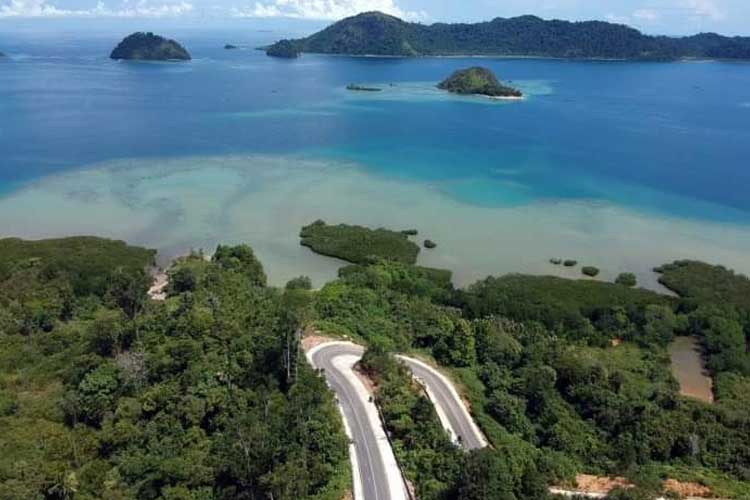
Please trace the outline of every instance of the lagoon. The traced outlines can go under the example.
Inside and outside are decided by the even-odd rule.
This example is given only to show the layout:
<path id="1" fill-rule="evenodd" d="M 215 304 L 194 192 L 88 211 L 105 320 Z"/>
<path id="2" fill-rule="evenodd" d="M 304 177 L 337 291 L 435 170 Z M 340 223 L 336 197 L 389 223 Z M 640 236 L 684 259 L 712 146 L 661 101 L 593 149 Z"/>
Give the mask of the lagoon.
<path id="1" fill-rule="evenodd" d="M 661 63 L 587 62 L 516 59 L 481 59 L 501 77 L 521 87 L 528 98 L 518 103 L 445 95 L 432 86 L 456 68 L 477 64 L 471 58 L 397 59 L 352 58 L 306 55 L 298 61 L 275 60 L 253 50 L 224 51 L 226 40 L 252 48 L 281 34 L 194 31 L 162 34 L 179 39 L 195 57 L 185 64 L 122 64 L 106 59 L 111 41 L 104 34 L 41 40 L 22 34 L 0 36 L 0 45 L 12 58 L 0 68 L 0 236 L 36 237 L 81 233 L 111 236 L 158 248 L 164 260 L 193 248 L 211 249 L 217 242 L 249 242 L 261 256 L 273 284 L 306 273 L 318 284 L 334 276 L 339 263 L 299 247 L 298 228 L 316 219 L 405 229 L 417 226 L 422 237 L 438 242 L 437 250 L 421 252 L 420 264 L 453 268 L 457 284 L 464 285 L 489 274 L 524 272 L 580 277 L 580 271 L 550 266 L 551 257 L 570 258 L 602 269 L 601 279 L 611 279 L 622 271 L 636 272 L 642 285 L 658 289 L 652 267 L 677 258 L 699 258 L 750 273 L 750 171 L 744 166 L 750 154 L 750 64 L 721 62 Z M 383 87 L 383 93 L 355 93 L 345 90 L 350 83 Z"/>

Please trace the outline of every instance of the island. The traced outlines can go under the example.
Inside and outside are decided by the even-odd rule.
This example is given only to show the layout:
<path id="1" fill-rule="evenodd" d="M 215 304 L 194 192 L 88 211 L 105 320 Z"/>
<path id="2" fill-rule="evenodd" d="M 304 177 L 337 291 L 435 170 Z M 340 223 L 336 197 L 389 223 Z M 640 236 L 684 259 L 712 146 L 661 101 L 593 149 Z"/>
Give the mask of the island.
<path id="1" fill-rule="evenodd" d="M 227 50 L 232 50 L 237 49 L 239 48 L 235 45 L 231 44 L 225 44 L 224 49 Z"/>
<path id="2" fill-rule="evenodd" d="M 355 84 L 351 84 L 346 87 L 346 89 L 351 91 L 368 92 L 380 92 L 383 90 L 382 89 L 374 87 L 369 87 Z"/>
<path id="3" fill-rule="evenodd" d="M 283 40 L 276 43 L 271 46 L 266 48 L 266 54 L 271 57 L 293 59 L 300 57 L 302 51 L 299 44 L 290 40 Z"/>
<path id="4" fill-rule="evenodd" d="M 323 220 L 319 220 L 302 228 L 300 235 L 301 239 L 301 245 L 306 246 L 318 254 L 334 257 L 356 264 L 367 264 L 379 259 L 391 260 L 408 264 L 415 264 L 420 250 L 419 246 L 408 239 L 408 235 L 404 233 L 381 228 L 375 230 L 362 226 L 341 224 L 337 225 L 328 225 Z"/>
<path id="5" fill-rule="evenodd" d="M 137 32 L 128 36 L 120 42 L 110 55 L 110 59 L 119 60 L 154 61 L 184 61 L 191 60 L 191 56 L 185 48 L 177 42 L 173 40 L 167 39 L 149 32 Z"/>
<path id="6" fill-rule="evenodd" d="M 0 59 L 6 58 L 7 56 L 2 52 L 0 52 Z"/>
<path id="7" fill-rule="evenodd" d="M 453 93 L 464 95 L 482 95 L 495 98 L 522 98 L 523 94 L 518 90 L 500 83 L 494 73 L 489 69 L 482 67 L 474 67 L 466 69 L 457 70 L 450 77 L 438 84 L 438 88 Z"/>
<path id="8" fill-rule="evenodd" d="M 344 19 L 308 37 L 295 40 L 283 40 L 267 48 L 268 54 L 294 47 L 294 52 L 367 56 L 399 56 L 403 57 L 430 56 L 522 56 L 576 59 L 665 60 L 692 59 L 750 59 L 750 37 L 728 37 L 712 33 L 706 33 L 683 37 L 671 37 L 646 35 L 635 29 L 624 25 L 598 21 L 571 22 L 559 20 L 546 20 L 531 15 L 509 18 L 497 18 L 487 22 L 454 24 L 438 23 L 430 25 L 408 22 L 381 12 L 368 12 Z"/>

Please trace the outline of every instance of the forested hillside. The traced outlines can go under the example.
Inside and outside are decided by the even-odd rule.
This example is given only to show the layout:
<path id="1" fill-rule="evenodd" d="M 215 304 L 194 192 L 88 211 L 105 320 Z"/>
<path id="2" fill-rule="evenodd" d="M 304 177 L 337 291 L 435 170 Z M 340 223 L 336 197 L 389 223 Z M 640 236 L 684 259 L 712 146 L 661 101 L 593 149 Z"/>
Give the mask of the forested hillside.
<path id="1" fill-rule="evenodd" d="M 454 290 L 449 284 L 418 273 L 410 266 L 386 261 L 342 269 L 340 280 L 327 284 L 314 298 L 317 325 L 324 330 L 352 336 L 370 344 L 376 352 L 364 358 L 381 372 L 380 405 L 403 413 L 393 421 L 398 436 L 405 436 L 401 454 L 414 472 L 414 479 L 430 498 L 491 499 L 495 498 L 546 498 L 546 484 L 571 482 L 577 472 L 623 475 L 639 486 L 636 490 L 616 492 L 616 498 L 652 498 L 663 493 L 663 480 L 669 478 L 706 484 L 718 497 L 743 498 L 750 494 L 750 415 L 743 403 L 750 395 L 750 375 L 745 366 L 748 325 L 747 309 L 728 305 L 723 307 L 691 298 L 675 299 L 618 284 L 516 275 L 483 280 L 465 290 Z M 461 380 L 475 416 L 495 448 L 454 458 L 458 464 L 430 459 L 443 444 L 434 438 L 417 441 L 407 437 L 431 432 L 435 422 L 413 396 L 405 396 L 403 377 L 388 362 L 379 361 L 387 351 L 414 351 L 433 358 Z M 709 364 L 716 381 L 716 405 L 681 397 L 670 369 L 666 347 L 676 335 L 696 335 L 710 352 Z M 723 282 L 713 280 L 717 267 L 692 268 L 694 281 L 704 285 L 702 296 L 712 295 L 711 288 L 723 288 Z M 433 470 L 435 483 L 424 480 L 424 470 Z"/>
<path id="2" fill-rule="evenodd" d="M 303 39 L 279 42 L 279 46 L 294 46 L 298 52 L 360 55 L 430 56 L 443 55 L 479 55 L 656 60 L 672 60 L 682 58 L 705 58 L 750 59 L 750 37 L 726 37 L 712 33 L 680 38 L 644 35 L 635 29 L 622 25 L 598 21 L 574 22 L 555 20 L 544 20 L 535 16 L 524 16 L 513 18 L 497 18 L 491 21 L 472 24 L 451 24 L 441 23 L 430 25 L 410 23 L 379 12 L 369 12 L 342 20 L 315 34 Z"/>
<path id="3" fill-rule="evenodd" d="M 743 292 L 750 284 L 747 278 L 707 264 L 678 262 L 661 268 L 663 281 L 683 295 L 675 299 L 617 284 L 515 275 L 483 280 L 464 290 L 453 289 L 447 273 L 392 260 L 373 259 L 341 269 L 340 278 L 313 292 L 308 278 L 295 279 L 283 290 L 267 287 L 264 269 L 248 246 L 219 246 L 209 262 L 201 254 L 181 259 L 171 268 L 166 302 L 153 302 L 146 297 L 153 252 L 91 237 L 40 242 L 0 241 L 0 426 L 0 497 L 12 499 L 295 499 L 340 500 L 351 487 L 346 438 L 329 389 L 301 358 L 298 328 L 307 325 L 333 336 L 346 335 L 369 346 L 362 365 L 376 384 L 376 397 L 400 463 L 422 500 L 547 499 L 547 485 L 568 483 L 580 472 L 627 476 L 638 488 L 614 493 L 612 498 L 650 498 L 662 493 L 664 478 L 702 483 L 718 497 L 745 498 L 750 494 L 750 373 L 747 346 L 750 313 Z M 390 353 L 407 351 L 434 360 L 457 379 L 492 447 L 464 454 L 448 440 L 431 405 Z M 676 335 L 690 334 L 703 342 L 714 381 L 716 404 L 681 397 L 670 369 L 666 347 Z"/>
<path id="4" fill-rule="evenodd" d="M 151 280 L 143 270 L 153 259 L 153 252 L 108 241 L 88 238 L 31 243 L 14 240 L 0 242 L 3 263 L 0 278 L 0 499 L 300 499 L 339 500 L 350 486 L 346 440 L 332 398 L 321 378 L 297 358 L 298 312 L 307 299 L 307 292 L 291 290 L 286 292 L 265 287 L 265 274 L 249 247 L 220 247 L 211 263 L 199 257 L 185 259 L 174 268 L 170 297 L 162 304 L 148 300 L 146 292 Z"/>

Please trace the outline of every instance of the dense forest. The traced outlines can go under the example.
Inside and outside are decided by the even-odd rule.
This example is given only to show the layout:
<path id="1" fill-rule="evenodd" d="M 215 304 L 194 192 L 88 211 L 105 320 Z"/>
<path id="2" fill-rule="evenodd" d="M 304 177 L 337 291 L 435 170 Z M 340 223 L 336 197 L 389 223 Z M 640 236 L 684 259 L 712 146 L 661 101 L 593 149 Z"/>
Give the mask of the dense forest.
<path id="1" fill-rule="evenodd" d="M 517 275 L 490 277 L 462 290 L 453 288 L 449 273 L 371 256 L 363 263 L 342 267 L 339 278 L 314 291 L 308 278 L 293 279 L 284 289 L 268 287 L 264 269 L 249 246 L 219 246 L 210 260 L 196 254 L 178 260 L 170 270 L 166 302 L 147 299 L 154 252 L 92 237 L 40 241 L 0 240 L 0 465 L 2 499 L 341 499 L 351 487 L 347 443 L 333 398 L 321 377 L 304 362 L 298 346 L 303 327 L 353 339 L 369 346 L 361 365 L 376 384 L 375 396 L 402 468 L 421 500 L 544 499 L 550 484 L 571 484 L 577 473 L 623 475 L 638 487 L 613 492 L 612 499 L 646 499 L 662 493 L 664 478 L 703 483 L 719 497 L 740 498 L 750 496 L 750 374 L 747 347 L 750 314 L 746 296 L 750 280 L 721 267 L 683 260 L 657 268 L 663 283 L 680 294 L 675 298 L 615 283 Z M 457 380 L 492 447 L 465 453 L 451 443 L 427 397 L 393 356 L 394 352 L 409 352 L 439 365 Z M 671 372 L 666 348 L 676 335 L 695 335 L 703 344 L 714 381 L 715 405 L 681 396 Z"/>
<path id="2" fill-rule="evenodd" d="M 210 262 L 198 256 L 181 260 L 173 270 L 168 299 L 164 302 L 148 301 L 147 290 L 152 278 L 143 270 L 153 262 L 154 252 L 94 238 L 41 241 L 0 240 L 0 427 L 0 499 L 298 499 L 339 500 L 350 487 L 347 441 L 331 396 L 322 378 L 297 357 L 298 312 L 308 298 L 297 286 L 284 291 L 266 287 L 264 271 L 248 246 L 220 247 Z"/>
<path id="3" fill-rule="evenodd" d="M 689 58 L 750 59 L 750 37 L 726 37 L 711 33 L 679 38 L 645 35 L 630 27 L 598 21 L 574 22 L 555 20 L 544 20 L 534 16 L 523 16 L 509 19 L 497 18 L 492 21 L 472 24 L 449 24 L 441 23 L 430 25 L 406 22 L 392 16 L 377 12 L 369 12 L 342 20 L 307 38 L 278 42 L 287 46 L 291 43 L 301 52 L 360 55 L 430 56 L 441 55 L 480 55 L 657 60 L 670 60 Z"/>
<path id="4" fill-rule="evenodd" d="M 749 320 L 743 291 L 750 283 L 744 276 L 732 275 L 744 286 L 732 286 L 729 295 L 716 292 L 724 288 L 724 279 L 714 280 L 716 273 L 730 273 L 713 266 L 667 265 L 691 273 L 692 297 L 674 298 L 620 284 L 517 275 L 487 278 L 462 291 L 396 261 L 344 267 L 338 280 L 324 286 L 315 296 L 313 316 L 319 329 L 362 340 L 375 352 L 365 355 L 366 366 L 381 366 L 375 377 L 382 386 L 377 399 L 387 415 L 394 411 L 393 432 L 405 443 L 397 448 L 422 498 L 498 499 L 545 498 L 547 484 L 566 484 L 581 472 L 603 475 L 623 475 L 638 488 L 613 493 L 613 498 L 653 498 L 662 492 L 666 478 L 705 484 L 718 496 L 740 498 L 750 495 L 750 414 L 743 405 L 750 395 L 750 377 L 745 364 Z M 433 359 L 460 380 L 475 417 L 494 447 L 465 455 L 442 454 L 438 461 L 434 450 L 444 450 L 445 440 L 435 436 L 435 418 L 421 406 L 417 392 L 405 397 L 405 375 L 383 360 L 383 353 L 408 351 Z M 676 335 L 697 335 L 709 353 L 709 366 L 715 379 L 716 405 L 679 396 L 679 388 L 670 371 L 667 347 Z M 722 297 L 703 301 L 694 297 Z M 431 436 L 415 441 L 412 435 Z M 664 280 L 675 277 L 665 271 Z"/>

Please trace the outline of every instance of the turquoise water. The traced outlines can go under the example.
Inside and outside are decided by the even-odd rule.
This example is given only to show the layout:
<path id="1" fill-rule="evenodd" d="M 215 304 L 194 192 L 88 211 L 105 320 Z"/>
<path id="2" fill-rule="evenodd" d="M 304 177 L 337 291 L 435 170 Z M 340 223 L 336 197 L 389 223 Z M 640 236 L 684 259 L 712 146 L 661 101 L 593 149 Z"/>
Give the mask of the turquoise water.
<path id="1" fill-rule="evenodd" d="M 281 34 L 192 31 L 171 33 L 190 49 L 195 59 L 187 64 L 141 64 L 112 62 L 105 56 L 117 40 L 108 35 L 44 36 L 0 35 L 0 48 L 12 57 L 0 66 L 0 234 L 34 237 L 83 231 L 114 236 L 157 247 L 165 257 L 224 240 L 248 241 L 261 252 L 275 282 L 303 272 L 327 280 L 337 267 L 297 249 L 297 225 L 326 214 L 329 219 L 378 225 L 419 225 L 445 243 L 422 257 L 424 263 L 452 267 L 462 284 L 485 274 L 515 271 L 565 273 L 546 264 L 552 256 L 580 258 L 604 268 L 605 279 L 620 270 L 635 270 L 646 284 L 654 282 L 649 268 L 671 258 L 694 257 L 723 263 L 750 272 L 750 168 L 750 64 L 717 62 L 643 63 L 468 58 L 390 59 L 306 56 L 297 61 L 274 60 L 255 50 L 224 51 L 223 44 L 230 40 L 253 48 Z M 455 69 L 476 64 L 485 65 L 526 92 L 524 101 L 504 102 L 445 95 L 433 85 Z M 344 89 L 351 82 L 382 86 L 381 93 L 353 93 Z"/>

